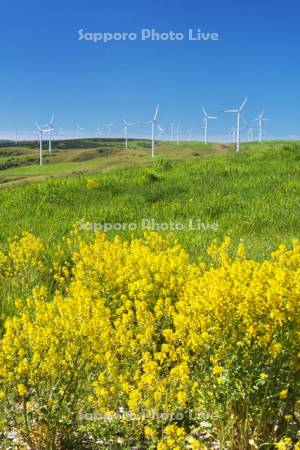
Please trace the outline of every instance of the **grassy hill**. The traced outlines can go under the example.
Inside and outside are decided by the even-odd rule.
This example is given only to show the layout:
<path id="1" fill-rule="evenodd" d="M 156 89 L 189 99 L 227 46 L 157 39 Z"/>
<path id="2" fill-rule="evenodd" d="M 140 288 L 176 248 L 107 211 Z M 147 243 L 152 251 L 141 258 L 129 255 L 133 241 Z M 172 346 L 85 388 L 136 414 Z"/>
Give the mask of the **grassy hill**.
<path id="1" fill-rule="evenodd" d="M 281 243 L 288 243 L 299 236 L 300 224 L 299 205 L 300 195 L 300 144 L 292 143 L 244 144 L 240 154 L 233 153 L 232 147 L 186 143 L 178 147 L 168 143 L 160 143 L 157 152 L 165 157 L 152 160 L 149 156 L 149 141 L 132 141 L 130 151 L 123 150 L 121 141 L 100 142 L 89 140 L 83 149 L 74 149 L 72 142 L 67 143 L 71 148 L 55 151 L 53 156 L 47 157 L 47 164 L 41 168 L 37 165 L 25 165 L 0 171 L 3 187 L 0 191 L 0 198 L 2 213 L 0 223 L 0 245 L 5 248 L 8 238 L 27 230 L 41 237 L 50 244 L 55 242 L 68 232 L 73 224 L 83 219 L 99 226 L 104 223 L 135 223 L 137 228 L 133 235 L 138 236 L 143 234 L 142 219 L 152 219 L 158 223 L 178 223 L 183 225 L 183 230 L 174 232 L 179 241 L 195 255 L 201 253 L 214 238 L 222 239 L 224 235 L 231 233 L 235 242 L 244 239 L 254 258 L 264 258 Z M 110 236 L 118 233 L 125 237 L 132 236 L 132 230 L 110 230 Z M 208 229 L 190 230 L 189 220 L 205 225 Z M 36 150 L 28 148 L 20 155 L 14 153 L 14 158 L 19 158 Z M 38 180 L 48 178 L 40 183 L 28 183 L 29 180 Z M 20 181 L 24 183 L 16 186 L 12 184 Z M 2 156 L 3 160 L 12 156 Z M 210 228 L 214 224 L 218 230 Z M 1 152 L 8 151 L 6 146 Z"/>
<path id="2" fill-rule="evenodd" d="M 91 173 L 108 168 L 147 164 L 151 163 L 151 141 L 129 141 L 129 150 L 124 150 L 124 141 L 120 139 L 90 139 L 86 140 L 54 141 L 52 155 L 44 146 L 44 165 L 39 167 L 39 153 L 38 144 L 33 142 L 10 146 L 6 143 L 0 146 L 0 184 L 12 183 L 45 179 L 50 176 L 63 176 L 78 172 Z M 202 143 L 185 142 L 178 145 L 168 142 L 159 142 L 157 151 L 159 155 L 177 159 L 195 158 L 209 154 L 219 153 L 233 148 L 232 147 L 215 144 L 210 144 L 206 146 Z"/>

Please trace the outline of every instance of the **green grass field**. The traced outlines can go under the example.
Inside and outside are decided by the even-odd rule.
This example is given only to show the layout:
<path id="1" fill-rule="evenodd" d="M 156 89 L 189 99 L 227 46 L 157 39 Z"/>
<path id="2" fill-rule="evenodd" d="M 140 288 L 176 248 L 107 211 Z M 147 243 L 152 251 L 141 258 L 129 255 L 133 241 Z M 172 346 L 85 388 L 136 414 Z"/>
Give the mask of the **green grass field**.
<path id="1" fill-rule="evenodd" d="M 131 141 L 128 151 L 124 149 L 124 142 L 120 139 L 109 140 L 101 139 L 97 140 L 89 139 L 89 140 L 53 142 L 53 150 L 50 155 L 44 146 L 44 165 L 39 167 L 39 150 L 36 143 L 24 143 L 20 146 L 8 147 L 4 142 L 0 148 L 0 186 L 4 184 L 13 184 L 36 180 L 41 180 L 53 176 L 66 176 L 77 172 L 86 173 L 92 173 L 112 167 L 124 167 L 149 163 L 151 160 L 150 155 L 151 145 L 150 141 Z M 231 147 L 213 144 L 206 145 L 200 143 L 188 142 L 183 143 L 178 146 L 168 142 L 161 142 L 158 146 L 160 155 L 177 159 L 195 158 L 208 154 L 219 153 Z"/>
<path id="2" fill-rule="evenodd" d="M 229 232 L 235 241 L 244 240 L 253 258 L 264 258 L 281 243 L 289 244 L 292 240 L 299 237 L 300 223 L 299 209 L 300 177 L 300 145 L 296 143 L 243 144 L 241 154 L 236 154 L 230 146 L 209 144 L 206 148 L 202 143 L 183 143 L 178 147 L 168 143 L 159 143 L 158 154 L 164 156 L 152 160 L 149 156 L 149 141 L 132 141 L 128 151 L 123 150 L 121 141 L 99 142 L 91 141 L 80 143 L 84 148 L 73 149 L 75 142 L 69 143 L 70 149 L 56 150 L 43 167 L 28 164 L 0 171 L 2 186 L 0 193 L 1 210 L 0 235 L 1 248 L 6 248 L 8 238 L 27 230 L 43 238 L 50 246 L 67 233 L 73 224 L 83 219 L 94 224 L 113 223 L 137 223 L 137 229 L 133 234 L 138 237 L 143 234 L 142 219 L 152 219 L 158 223 L 183 223 L 184 231 L 174 231 L 179 241 L 194 255 L 201 255 L 214 238 L 222 239 Z M 189 220 L 207 225 L 218 225 L 218 230 L 189 230 Z M 130 237 L 132 233 L 129 229 L 118 232 L 124 237 Z M 88 180 L 94 178 L 90 188 Z M 38 151 L 31 148 L 31 154 Z M 41 181 L 36 184 L 29 181 Z M 108 233 L 114 235 L 116 230 Z"/>

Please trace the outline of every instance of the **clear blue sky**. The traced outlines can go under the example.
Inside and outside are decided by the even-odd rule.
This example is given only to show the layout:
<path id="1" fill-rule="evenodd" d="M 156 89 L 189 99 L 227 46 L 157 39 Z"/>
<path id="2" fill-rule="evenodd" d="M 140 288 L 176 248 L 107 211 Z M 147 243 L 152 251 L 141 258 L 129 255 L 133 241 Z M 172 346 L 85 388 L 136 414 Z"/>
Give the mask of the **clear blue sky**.
<path id="1" fill-rule="evenodd" d="M 43 123 L 54 113 L 57 125 L 71 131 L 78 123 L 87 130 L 93 131 L 106 122 L 114 122 L 113 135 L 121 134 L 121 117 L 136 121 L 151 120 L 156 104 L 160 104 L 159 120 L 162 126 L 168 126 L 171 122 L 178 123 L 183 130 L 193 129 L 195 134 L 199 134 L 202 117 L 201 104 L 212 114 L 220 114 L 223 109 L 236 107 L 247 94 L 250 99 L 244 116 L 250 121 L 263 107 L 271 120 L 266 129 L 270 137 L 300 137 L 300 45 L 299 26 L 300 6 L 298 0 L 275 1 L 197 0 L 92 0 L 80 1 L 2 0 L 0 8 L 1 25 L 0 30 L 0 135 L 17 130 L 28 131 L 33 130 L 33 119 Z M 82 28 L 92 32 L 138 32 L 142 28 L 154 28 L 161 32 L 173 31 L 186 33 L 189 28 L 220 33 L 219 42 L 191 42 L 187 40 L 180 42 L 112 42 L 108 44 L 79 41 L 78 30 Z M 211 133 L 216 136 L 227 134 L 229 127 L 235 123 L 232 115 L 222 115 L 220 120 L 212 124 Z"/>

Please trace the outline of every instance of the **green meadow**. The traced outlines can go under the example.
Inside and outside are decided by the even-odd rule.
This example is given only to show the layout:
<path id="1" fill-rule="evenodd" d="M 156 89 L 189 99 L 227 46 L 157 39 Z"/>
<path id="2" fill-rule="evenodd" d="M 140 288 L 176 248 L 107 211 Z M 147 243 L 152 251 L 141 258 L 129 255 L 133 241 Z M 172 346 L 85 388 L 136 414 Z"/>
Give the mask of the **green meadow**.
<path id="1" fill-rule="evenodd" d="M 77 142 L 59 143 L 52 155 L 46 155 L 44 167 L 28 163 L 0 171 L 0 200 L 1 204 L 0 243 L 2 248 L 6 248 L 8 239 L 26 230 L 40 237 L 51 246 L 67 234 L 73 225 L 83 220 L 92 224 L 95 230 L 104 224 L 124 224 L 119 231 L 119 225 L 107 233 L 112 236 L 117 233 L 126 238 L 143 235 L 143 220 L 150 220 L 169 228 L 165 233 L 172 232 L 178 240 L 194 256 L 203 254 L 213 238 L 220 240 L 229 233 L 236 242 L 242 240 L 246 243 L 250 256 L 257 259 L 263 259 L 281 243 L 289 244 L 299 236 L 300 224 L 299 206 L 300 178 L 300 145 L 296 143 L 243 144 L 241 154 L 235 154 L 232 146 L 210 144 L 206 147 L 200 143 L 183 143 L 179 146 L 161 142 L 158 146 L 158 157 L 153 160 L 149 157 L 150 143 L 146 141 L 131 141 L 129 151 L 122 150 L 122 142 L 118 140 L 107 142 L 89 140 L 81 142 L 79 148 L 74 148 Z M 22 157 L 29 158 L 38 157 L 37 150 L 33 148 L 24 150 Z M 135 224 L 136 230 L 130 229 L 129 224 Z M 175 225 L 182 229 L 174 230 Z"/>

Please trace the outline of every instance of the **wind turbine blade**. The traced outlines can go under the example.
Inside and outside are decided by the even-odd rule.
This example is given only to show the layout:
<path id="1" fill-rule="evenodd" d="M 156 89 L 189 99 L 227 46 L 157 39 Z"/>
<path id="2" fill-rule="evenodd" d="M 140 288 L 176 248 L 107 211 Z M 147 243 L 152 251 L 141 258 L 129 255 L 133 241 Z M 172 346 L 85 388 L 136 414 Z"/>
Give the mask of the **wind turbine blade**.
<path id="1" fill-rule="evenodd" d="M 154 117 L 154 122 L 157 118 L 157 117 L 159 109 L 159 105 L 157 105 L 156 111 Z"/>
<path id="2" fill-rule="evenodd" d="M 228 113 L 237 113 L 240 111 L 238 110 L 226 110 L 223 112 Z"/>
<path id="3" fill-rule="evenodd" d="M 241 106 L 239 109 L 241 112 L 242 110 L 243 109 L 245 105 L 248 100 L 248 97 L 246 97 Z"/>
<path id="4" fill-rule="evenodd" d="M 218 119 L 218 117 L 212 116 L 207 116 L 208 119 Z"/>
<path id="5" fill-rule="evenodd" d="M 39 130 L 37 131 L 40 131 L 41 133 L 42 130 L 38 124 L 36 123 L 38 122 L 34 122 L 35 127 Z"/>
<path id="6" fill-rule="evenodd" d="M 205 117 L 207 117 L 207 113 L 204 107 L 202 105 L 203 114 L 204 112 Z"/>

